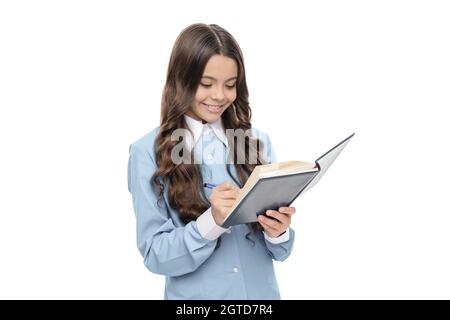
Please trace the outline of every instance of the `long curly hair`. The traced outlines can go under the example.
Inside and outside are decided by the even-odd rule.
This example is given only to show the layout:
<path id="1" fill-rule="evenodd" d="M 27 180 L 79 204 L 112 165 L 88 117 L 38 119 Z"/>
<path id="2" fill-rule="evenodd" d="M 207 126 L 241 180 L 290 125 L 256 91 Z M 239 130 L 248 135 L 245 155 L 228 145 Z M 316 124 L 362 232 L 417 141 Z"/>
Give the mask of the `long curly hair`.
<path id="1" fill-rule="evenodd" d="M 171 158 L 172 149 L 181 141 L 174 141 L 170 138 L 174 130 L 181 128 L 189 130 L 184 116 L 190 109 L 206 65 L 208 61 L 212 56 L 217 54 L 234 59 L 238 67 L 238 76 L 236 84 L 237 96 L 233 104 L 224 111 L 221 117 L 224 129 L 241 129 L 245 131 L 251 129 L 251 109 L 249 104 L 243 56 L 238 44 L 231 34 L 216 24 L 193 24 L 183 30 L 177 38 L 173 47 L 169 62 L 166 81 L 162 96 L 160 127 L 156 138 L 155 147 L 157 170 L 152 178 L 153 185 L 159 192 L 159 199 L 163 198 L 164 188 L 168 188 L 168 195 L 170 206 L 178 211 L 181 219 L 184 223 L 195 220 L 211 206 L 204 192 L 203 181 L 199 164 L 185 163 L 175 164 Z M 234 159 L 226 164 L 226 169 L 230 176 L 239 187 L 243 186 L 256 165 L 265 164 L 262 156 L 264 147 L 261 140 L 246 134 L 245 143 L 245 163 L 239 164 L 236 160 L 238 144 L 233 141 L 229 141 L 229 145 L 233 148 Z M 250 231 L 245 237 L 253 242 L 249 237 L 251 231 L 262 230 L 260 223 L 250 223 Z M 252 151 L 257 153 L 257 163 L 250 163 L 249 157 Z M 229 169 L 233 164 L 239 177 L 234 177 Z M 237 140 L 226 136 L 230 139 Z"/>

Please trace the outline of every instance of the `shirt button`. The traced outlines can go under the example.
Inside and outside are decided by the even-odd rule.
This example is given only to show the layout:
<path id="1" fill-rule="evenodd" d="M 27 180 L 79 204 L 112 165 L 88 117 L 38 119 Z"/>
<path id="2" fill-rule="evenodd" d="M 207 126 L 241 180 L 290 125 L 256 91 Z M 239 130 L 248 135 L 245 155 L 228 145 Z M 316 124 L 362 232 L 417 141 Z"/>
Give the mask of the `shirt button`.
<path id="1" fill-rule="evenodd" d="M 233 231 L 230 229 L 225 232 L 228 234 L 229 234 Z"/>
<path id="2" fill-rule="evenodd" d="M 238 272 L 238 268 L 236 267 L 234 267 L 233 270 L 236 274 Z"/>
<path id="3" fill-rule="evenodd" d="M 213 158 L 214 157 L 210 154 L 208 154 L 207 157 L 208 160 L 212 160 Z"/>

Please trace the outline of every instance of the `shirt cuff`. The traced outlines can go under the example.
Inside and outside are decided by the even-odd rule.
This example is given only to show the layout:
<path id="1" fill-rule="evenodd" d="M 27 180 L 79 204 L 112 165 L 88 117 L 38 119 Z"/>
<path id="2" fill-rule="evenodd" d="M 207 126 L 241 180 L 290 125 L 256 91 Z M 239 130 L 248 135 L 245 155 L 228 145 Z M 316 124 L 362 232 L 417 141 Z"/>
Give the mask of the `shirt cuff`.
<path id="1" fill-rule="evenodd" d="M 276 244 L 278 244 L 289 241 L 289 229 L 281 235 L 277 237 L 271 237 L 268 235 L 263 231 L 263 232 L 265 239 L 271 243 Z"/>
<path id="2" fill-rule="evenodd" d="M 198 230 L 202 237 L 208 240 L 215 240 L 220 237 L 223 233 L 230 229 L 231 228 L 223 228 L 217 225 L 212 215 L 211 208 L 210 208 L 198 217 L 196 221 Z"/>

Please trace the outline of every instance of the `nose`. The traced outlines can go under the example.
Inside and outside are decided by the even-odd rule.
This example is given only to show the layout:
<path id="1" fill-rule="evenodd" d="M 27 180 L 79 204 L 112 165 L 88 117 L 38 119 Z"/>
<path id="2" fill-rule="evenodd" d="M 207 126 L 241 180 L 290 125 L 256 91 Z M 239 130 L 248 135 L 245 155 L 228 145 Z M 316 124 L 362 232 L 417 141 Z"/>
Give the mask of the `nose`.
<path id="1" fill-rule="evenodd" d="M 225 97 L 223 89 L 218 86 L 214 92 L 213 91 L 212 98 L 215 100 L 220 102 L 224 100 Z"/>

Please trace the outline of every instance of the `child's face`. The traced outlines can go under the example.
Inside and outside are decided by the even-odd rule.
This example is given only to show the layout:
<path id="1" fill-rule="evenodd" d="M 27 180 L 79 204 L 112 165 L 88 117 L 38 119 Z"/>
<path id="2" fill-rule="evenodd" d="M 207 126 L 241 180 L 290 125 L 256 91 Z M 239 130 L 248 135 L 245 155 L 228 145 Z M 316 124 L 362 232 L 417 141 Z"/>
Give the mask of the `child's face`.
<path id="1" fill-rule="evenodd" d="M 209 60 L 206 66 L 194 99 L 193 104 L 187 114 L 195 119 L 211 123 L 217 121 L 225 110 L 229 107 L 236 98 L 236 86 L 238 70 L 236 62 L 232 59 L 221 55 L 214 55 Z"/>

